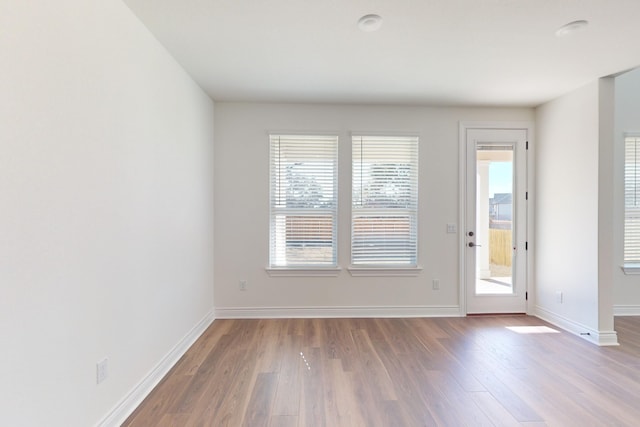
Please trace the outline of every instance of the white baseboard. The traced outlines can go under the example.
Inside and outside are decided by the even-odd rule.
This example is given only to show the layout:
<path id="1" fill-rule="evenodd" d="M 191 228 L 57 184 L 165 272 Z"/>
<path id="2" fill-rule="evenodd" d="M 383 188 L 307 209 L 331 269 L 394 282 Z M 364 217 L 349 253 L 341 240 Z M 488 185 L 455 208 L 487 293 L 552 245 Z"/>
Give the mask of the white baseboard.
<path id="1" fill-rule="evenodd" d="M 617 333 L 614 331 L 598 331 L 538 306 L 535 307 L 535 316 L 582 338 L 599 346 L 615 346 L 619 345 L 617 338 Z"/>
<path id="2" fill-rule="evenodd" d="M 118 427 L 126 420 L 161 380 L 211 324 L 215 319 L 215 315 L 214 310 L 210 310 L 198 324 L 194 326 L 180 342 L 176 344 L 172 350 L 124 397 L 97 425 L 99 427 Z"/>
<path id="3" fill-rule="evenodd" d="M 460 310 L 458 306 L 381 306 L 375 307 L 368 306 L 364 307 L 232 307 L 216 308 L 215 313 L 217 319 L 257 319 L 280 318 L 356 318 L 379 317 L 460 317 Z"/>
<path id="4" fill-rule="evenodd" d="M 640 316 L 640 305 L 614 305 L 613 309 L 614 311 L 614 316 Z"/>

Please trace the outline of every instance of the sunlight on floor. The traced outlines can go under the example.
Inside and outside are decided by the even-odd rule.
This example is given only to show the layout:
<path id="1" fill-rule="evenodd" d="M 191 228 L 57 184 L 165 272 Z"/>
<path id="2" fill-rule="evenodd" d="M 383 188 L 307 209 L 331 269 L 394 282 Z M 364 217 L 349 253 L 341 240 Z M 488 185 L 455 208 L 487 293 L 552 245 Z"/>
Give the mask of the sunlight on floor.
<path id="1" fill-rule="evenodd" d="M 546 326 L 511 326 L 506 328 L 514 332 L 521 334 L 532 334 L 553 333 L 561 333 L 556 330 Z"/>

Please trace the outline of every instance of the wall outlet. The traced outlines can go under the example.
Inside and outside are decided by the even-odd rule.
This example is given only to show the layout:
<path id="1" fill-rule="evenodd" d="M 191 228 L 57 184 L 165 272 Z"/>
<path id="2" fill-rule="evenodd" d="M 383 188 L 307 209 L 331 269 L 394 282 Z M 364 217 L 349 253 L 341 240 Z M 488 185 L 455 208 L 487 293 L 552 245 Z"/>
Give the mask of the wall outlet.
<path id="1" fill-rule="evenodd" d="M 433 279 L 432 284 L 433 291 L 434 290 L 439 290 L 440 288 L 440 284 L 439 279 Z"/>
<path id="2" fill-rule="evenodd" d="M 556 299 L 558 303 L 562 304 L 563 302 L 563 292 L 561 291 L 557 291 L 556 294 Z"/>
<path id="3" fill-rule="evenodd" d="M 247 289 L 247 281 L 245 280 L 240 280 L 239 283 L 239 290 L 242 291 L 246 291 Z"/>
<path id="4" fill-rule="evenodd" d="M 96 378 L 97 384 L 99 384 L 106 380 L 108 377 L 108 358 L 104 358 L 104 359 L 96 363 Z"/>

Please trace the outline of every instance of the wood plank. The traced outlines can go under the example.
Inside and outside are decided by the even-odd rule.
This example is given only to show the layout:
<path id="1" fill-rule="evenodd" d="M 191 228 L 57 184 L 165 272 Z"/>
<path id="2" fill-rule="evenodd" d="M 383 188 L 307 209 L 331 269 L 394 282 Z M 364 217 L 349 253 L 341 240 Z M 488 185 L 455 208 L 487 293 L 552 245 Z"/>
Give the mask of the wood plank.
<path id="1" fill-rule="evenodd" d="M 327 397 L 325 404 L 325 416 L 327 420 L 334 420 L 334 424 L 328 423 L 328 425 L 343 426 L 347 427 L 352 426 L 366 426 L 365 417 L 361 411 L 362 407 L 361 401 L 356 398 L 357 394 L 354 388 L 354 376 L 353 372 L 345 372 L 342 365 L 341 361 L 336 359 L 329 359 L 324 371 L 325 375 L 324 381 L 334 385 L 332 390 L 333 394 L 331 397 Z"/>
<path id="2" fill-rule="evenodd" d="M 130 416 L 132 426 L 140 425 L 161 424 L 166 415 L 173 413 L 178 403 L 189 389 L 193 380 L 193 376 L 179 375 L 171 375 L 164 378 L 163 380 L 147 399 L 151 404 L 143 404 Z M 136 420 L 142 420 L 139 424 Z"/>
<path id="3" fill-rule="evenodd" d="M 243 425 L 249 427 L 253 427 L 268 426 L 270 421 L 272 403 L 275 395 L 275 390 L 277 386 L 277 374 L 273 373 L 259 373 L 252 389 L 251 394 L 245 413 Z"/>
<path id="4" fill-rule="evenodd" d="M 181 359 L 176 366 L 175 375 L 194 375 L 198 369 L 218 342 L 220 338 L 228 333 L 233 323 L 227 320 L 221 320 L 213 323 Z"/>
<path id="5" fill-rule="evenodd" d="M 637 398 L 640 394 L 640 318 L 615 318 L 621 346 L 600 348 L 565 332 L 532 334 L 514 332 L 510 326 L 551 326 L 537 318 L 525 316 L 487 316 L 472 318 L 216 320 L 122 426 L 269 426 L 273 427 L 308 426 L 412 426 L 489 425 L 503 426 L 606 425 L 636 426 L 640 414 Z"/>
<path id="6" fill-rule="evenodd" d="M 275 415 L 270 417 L 269 422 L 269 427 L 298 427 L 298 416 L 283 416 Z"/>
<path id="7" fill-rule="evenodd" d="M 303 382 L 300 408 L 300 420 L 302 425 L 310 427 L 319 426 L 327 426 L 326 419 L 324 395 L 324 387 L 321 358 L 321 352 L 319 348 L 308 348 L 304 347 L 301 355 L 304 365 L 302 365 L 302 372 Z"/>
<path id="8" fill-rule="evenodd" d="M 495 399 L 491 393 L 487 392 L 472 392 L 471 394 L 472 398 L 480 409 L 488 416 L 493 425 L 497 427 L 508 427 L 519 426 L 520 422 L 514 418 L 512 414 L 507 411 L 500 403 L 499 401 Z"/>
<path id="9" fill-rule="evenodd" d="M 303 376 L 303 368 L 306 369 L 306 365 L 303 361 L 301 351 L 303 349 L 302 342 L 302 336 L 285 334 L 279 336 L 278 356 L 281 361 L 280 366 L 276 394 L 274 398 L 273 415 L 284 416 L 298 416 L 300 412 L 300 399 Z"/>

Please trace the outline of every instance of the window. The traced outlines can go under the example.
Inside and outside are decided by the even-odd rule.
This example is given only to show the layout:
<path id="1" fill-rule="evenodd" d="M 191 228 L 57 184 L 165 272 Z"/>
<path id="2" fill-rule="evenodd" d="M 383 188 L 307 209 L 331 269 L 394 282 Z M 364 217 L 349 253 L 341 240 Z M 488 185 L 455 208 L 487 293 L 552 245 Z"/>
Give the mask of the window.
<path id="1" fill-rule="evenodd" d="M 625 207 L 624 238 L 624 265 L 636 264 L 640 271 L 640 136 L 626 136 L 625 141 L 624 191 Z"/>
<path id="2" fill-rule="evenodd" d="M 418 137 L 362 136 L 352 136 L 352 223 L 351 257 L 353 267 L 417 267 Z"/>
<path id="3" fill-rule="evenodd" d="M 337 267 L 336 225 L 337 221 L 337 170 L 338 140 L 336 136 L 286 135 L 270 135 L 270 264 L 271 268 Z"/>

